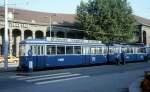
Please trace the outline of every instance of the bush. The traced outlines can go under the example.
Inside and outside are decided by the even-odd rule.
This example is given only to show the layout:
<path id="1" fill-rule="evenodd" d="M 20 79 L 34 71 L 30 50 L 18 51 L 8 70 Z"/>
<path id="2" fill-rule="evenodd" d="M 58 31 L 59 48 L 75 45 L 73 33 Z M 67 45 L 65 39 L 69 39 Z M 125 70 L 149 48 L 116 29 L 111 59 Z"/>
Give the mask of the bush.
<path id="1" fill-rule="evenodd" d="M 143 81 L 141 83 L 142 92 L 150 92 L 150 71 L 146 71 L 145 73 L 145 77 Z"/>

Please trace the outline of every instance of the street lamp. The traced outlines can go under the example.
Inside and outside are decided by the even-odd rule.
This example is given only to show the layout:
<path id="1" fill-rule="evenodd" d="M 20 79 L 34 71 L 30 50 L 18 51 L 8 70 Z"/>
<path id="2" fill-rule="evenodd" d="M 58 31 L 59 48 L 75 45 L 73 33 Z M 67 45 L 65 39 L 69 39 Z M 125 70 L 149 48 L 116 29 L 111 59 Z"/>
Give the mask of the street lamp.
<path id="1" fill-rule="evenodd" d="M 5 36 L 4 41 L 5 39 L 4 46 L 4 60 L 5 58 L 4 65 L 4 69 L 7 70 L 8 68 L 8 0 L 5 0 L 4 4 L 5 2 L 5 27 L 4 38 Z"/>

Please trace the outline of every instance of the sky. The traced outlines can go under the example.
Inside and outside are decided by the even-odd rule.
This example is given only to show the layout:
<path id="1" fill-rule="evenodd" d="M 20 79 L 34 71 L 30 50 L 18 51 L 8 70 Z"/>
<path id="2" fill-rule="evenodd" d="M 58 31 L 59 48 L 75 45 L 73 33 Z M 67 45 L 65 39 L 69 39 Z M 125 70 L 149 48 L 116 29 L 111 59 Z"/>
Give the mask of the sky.
<path id="1" fill-rule="evenodd" d="M 9 6 L 10 7 L 25 9 L 30 10 L 39 11 L 53 13 L 61 13 L 74 14 L 76 13 L 76 9 L 77 5 L 79 5 L 81 0 L 8 0 Z M 150 19 L 150 0 L 127 0 L 132 8 L 133 9 L 133 13 L 136 15 Z M 0 0 L 0 5 L 3 5 L 4 1 L 5 0 Z M 86 2 L 89 0 L 82 0 Z"/>

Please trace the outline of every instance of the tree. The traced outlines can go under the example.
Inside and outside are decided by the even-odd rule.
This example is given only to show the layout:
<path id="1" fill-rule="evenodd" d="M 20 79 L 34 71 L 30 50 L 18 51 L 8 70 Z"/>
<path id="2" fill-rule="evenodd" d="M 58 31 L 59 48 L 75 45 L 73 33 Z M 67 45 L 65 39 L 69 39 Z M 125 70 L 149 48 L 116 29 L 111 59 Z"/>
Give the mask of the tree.
<path id="1" fill-rule="evenodd" d="M 81 1 L 79 6 L 77 6 L 77 12 L 76 23 L 77 27 L 81 28 L 81 29 L 85 30 L 86 36 L 89 39 L 93 39 L 100 40 L 104 42 L 117 41 L 121 42 L 119 41 L 125 42 L 129 40 L 132 36 L 135 26 L 135 20 L 133 15 L 132 14 L 132 10 L 127 1 L 128 0 L 88 0 L 90 1 L 86 2 Z"/>

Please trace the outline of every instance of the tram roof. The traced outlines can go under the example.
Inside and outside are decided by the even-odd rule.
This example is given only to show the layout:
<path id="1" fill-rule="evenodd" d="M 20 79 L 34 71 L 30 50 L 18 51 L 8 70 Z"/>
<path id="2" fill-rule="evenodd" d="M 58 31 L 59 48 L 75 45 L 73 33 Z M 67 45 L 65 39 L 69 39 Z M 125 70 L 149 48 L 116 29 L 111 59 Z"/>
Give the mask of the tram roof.
<path id="1" fill-rule="evenodd" d="M 125 47 L 144 47 L 146 46 L 142 43 L 123 43 L 122 45 Z"/>
<path id="2" fill-rule="evenodd" d="M 46 39 L 28 39 L 20 42 L 20 44 L 87 44 L 91 45 L 89 44 L 94 45 L 105 45 L 101 43 L 101 41 L 94 40 L 90 40 L 76 39 L 61 38 L 48 38 Z"/>

